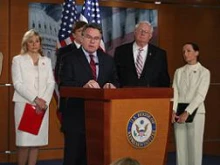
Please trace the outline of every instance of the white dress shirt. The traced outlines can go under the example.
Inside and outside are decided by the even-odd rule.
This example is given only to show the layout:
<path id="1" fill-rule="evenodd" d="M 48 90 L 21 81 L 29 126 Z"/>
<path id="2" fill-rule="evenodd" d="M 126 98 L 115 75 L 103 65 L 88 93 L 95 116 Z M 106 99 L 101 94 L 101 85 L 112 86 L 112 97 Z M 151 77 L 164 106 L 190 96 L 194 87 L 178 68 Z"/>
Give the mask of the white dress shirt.
<path id="1" fill-rule="evenodd" d="M 134 61 L 136 64 L 137 56 L 139 52 L 140 47 L 135 43 L 137 42 L 134 42 L 133 47 L 133 51 Z M 143 48 L 140 48 L 144 50 L 141 52 L 141 55 L 143 59 L 143 63 L 144 65 L 147 57 L 148 47 L 148 45 L 144 46 Z"/>

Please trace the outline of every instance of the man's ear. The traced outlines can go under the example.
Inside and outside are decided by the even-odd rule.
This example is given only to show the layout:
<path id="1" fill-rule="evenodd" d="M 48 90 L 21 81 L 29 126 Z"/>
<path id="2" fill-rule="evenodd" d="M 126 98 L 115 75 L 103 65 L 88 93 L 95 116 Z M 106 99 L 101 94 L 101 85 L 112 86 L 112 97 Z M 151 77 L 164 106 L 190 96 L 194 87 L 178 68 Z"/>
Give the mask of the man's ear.
<path id="1" fill-rule="evenodd" d="M 1 75 L 3 63 L 3 55 L 0 51 L 0 77 Z"/>
<path id="2" fill-rule="evenodd" d="M 149 41 L 151 38 L 152 40 L 153 34 L 154 33 L 150 33 Z"/>

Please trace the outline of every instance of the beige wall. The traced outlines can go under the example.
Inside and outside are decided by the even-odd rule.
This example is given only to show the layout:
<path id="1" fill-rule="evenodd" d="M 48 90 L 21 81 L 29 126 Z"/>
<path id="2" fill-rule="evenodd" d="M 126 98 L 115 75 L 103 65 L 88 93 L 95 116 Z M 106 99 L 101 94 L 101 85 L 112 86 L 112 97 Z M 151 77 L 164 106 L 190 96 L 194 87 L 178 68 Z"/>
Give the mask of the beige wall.
<path id="1" fill-rule="evenodd" d="M 219 32 L 220 26 L 220 7 L 212 6 L 205 6 L 195 7 L 183 5 L 160 5 L 126 2 L 104 1 L 99 4 L 105 6 L 131 7 L 151 9 L 157 9 L 159 16 L 159 46 L 167 50 L 168 56 L 169 72 L 172 79 L 175 69 L 183 65 L 182 58 L 182 44 L 187 41 L 194 41 L 198 43 L 200 47 L 200 59 L 203 65 L 210 69 L 211 73 L 211 86 L 206 101 L 207 110 L 204 149 L 205 154 L 211 154 L 220 155 L 220 121 L 219 117 L 220 97 L 220 74 L 218 73 L 220 61 L 219 54 L 220 56 L 220 30 Z M 6 87 L 1 84 L 11 83 L 10 72 L 11 60 L 13 56 L 19 53 L 20 49 L 20 44 L 23 33 L 28 29 L 28 2 L 34 2 L 57 3 L 62 3 L 64 0 L 24 0 L 20 1 L 16 0 L 0 0 L 0 22 L 1 26 L 0 35 L 0 50 L 4 55 L 4 65 L 0 79 L 0 137 L 0 162 L 13 161 L 15 160 L 16 152 L 12 152 L 12 154 L 5 154 L 4 151 L 15 151 L 14 140 L 13 106 L 11 99 L 13 92 L 13 87 Z M 53 101 L 51 105 L 50 128 L 50 136 L 49 145 L 41 150 L 40 159 L 62 158 L 62 145 L 63 147 L 62 135 L 59 131 L 59 127 L 55 115 L 56 107 Z M 174 143 L 172 129 L 169 143 L 169 151 L 174 151 Z M 81 0 L 78 3 L 84 2 Z"/>

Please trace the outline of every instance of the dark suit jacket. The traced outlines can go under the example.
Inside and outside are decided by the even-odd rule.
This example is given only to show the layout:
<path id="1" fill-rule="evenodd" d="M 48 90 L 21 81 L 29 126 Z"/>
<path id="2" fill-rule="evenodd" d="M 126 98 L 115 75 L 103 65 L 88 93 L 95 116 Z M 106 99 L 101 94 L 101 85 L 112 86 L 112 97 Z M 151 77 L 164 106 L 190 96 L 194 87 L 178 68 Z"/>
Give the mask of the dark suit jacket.
<path id="1" fill-rule="evenodd" d="M 74 42 L 73 43 L 65 47 L 58 49 L 56 53 L 57 58 L 55 68 L 55 79 L 56 77 L 58 84 L 60 80 L 60 74 L 63 63 L 63 59 L 67 53 L 68 54 L 70 52 L 71 52 L 77 49 L 77 48 Z"/>
<path id="2" fill-rule="evenodd" d="M 90 66 L 82 49 L 83 48 L 81 48 L 66 54 L 63 65 L 60 78 L 61 78 L 60 86 L 62 86 L 83 87 L 88 81 L 93 79 L 92 72 Z M 84 127 L 84 113 L 83 100 L 74 98 L 65 98 L 67 99 L 61 101 L 65 101 L 65 103 L 63 103 L 59 104 L 61 105 L 60 109 L 62 113 L 63 117 L 63 127 L 64 131 L 67 128 L 73 129 L 73 125 L 77 125 L 78 129 L 83 129 Z M 118 85 L 119 87 L 117 74 L 115 64 L 113 58 L 102 51 L 98 49 L 97 54 L 99 62 L 98 66 L 99 68 L 99 72 L 98 76 L 97 81 L 102 88 L 105 83 L 111 83 L 115 85 L 117 87 Z"/>
<path id="3" fill-rule="evenodd" d="M 133 42 L 118 47 L 116 48 L 114 57 L 116 64 L 118 74 L 119 78 L 120 86 L 123 87 L 127 86 L 132 87 L 142 86 L 143 87 L 169 87 L 170 85 L 170 80 L 168 72 L 167 65 L 166 52 L 163 50 L 149 43 L 147 58 L 145 62 L 141 77 L 139 80 L 138 77 L 133 56 Z"/>

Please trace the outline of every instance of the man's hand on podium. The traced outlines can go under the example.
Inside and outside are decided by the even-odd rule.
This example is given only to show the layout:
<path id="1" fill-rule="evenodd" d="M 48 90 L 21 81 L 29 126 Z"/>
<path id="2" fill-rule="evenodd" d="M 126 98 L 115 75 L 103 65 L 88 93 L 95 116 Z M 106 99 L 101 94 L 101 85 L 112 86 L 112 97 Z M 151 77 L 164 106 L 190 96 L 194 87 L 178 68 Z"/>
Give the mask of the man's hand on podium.
<path id="1" fill-rule="evenodd" d="M 94 88 L 99 89 L 100 87 L 98 83 L 94 80 L 90 80 L 82 87 L 85 88 Z"/>
<path id="2" fill-rule="evenodd" d="M 116 87 L 111 83 L 107 83 L 102 87 L 105 89 L 115 89 Z"/>

